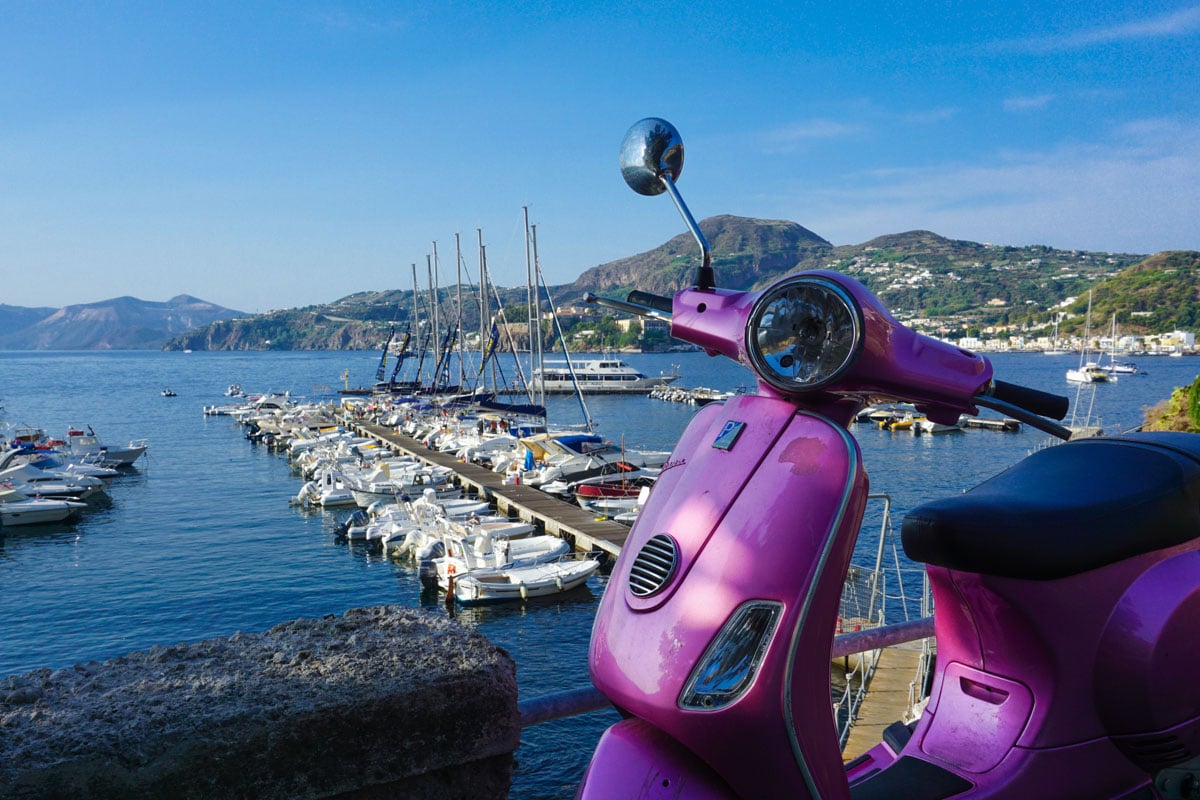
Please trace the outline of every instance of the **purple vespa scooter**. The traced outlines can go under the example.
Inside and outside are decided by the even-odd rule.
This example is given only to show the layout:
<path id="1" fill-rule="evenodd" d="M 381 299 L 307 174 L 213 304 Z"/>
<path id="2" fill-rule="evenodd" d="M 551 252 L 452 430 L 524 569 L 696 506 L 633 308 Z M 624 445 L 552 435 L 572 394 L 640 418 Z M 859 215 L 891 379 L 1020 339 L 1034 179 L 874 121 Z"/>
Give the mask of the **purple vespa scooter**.
<path id="1" fill-rule="evenodd" d="M 908 798 L 1117 798 L 1200 797 L 1200 492 L 1200 435 L 1167 433 L 1089 439 L 1044 449 L 967 493 L 918 507 L 903 521 L 902 540 L 908 556 L 926 564 L 935 600 L 937 656 L 928 705 L 916 724 L 893 726 L 882 742 L 851 764 L 842 764 L 830 701 L 830 659 L 841 592 L 868 495 L 868 478 L 847 425 L 864 405 L 882 398 L 909 401 L 934 422 L 952 423 L 987 406 L 1066 439 L 1070 432 L 1043 417 L 1063 418 L 1067 399 L 995 381 L 988 359 L 904 328 L 863 285 L 831 271 L 799 271 L 756 293 L 716 289 L 705 240 L 674 186 L 683 164 L 683 145 L 671 124 L 651 117 L 633 126 L 622 147 L 622 173 L 641 194 L 670 193 L 704 252 L 696 285 L 668 299 L 634 291 L 626 301 L 591 299 L 620 310 L 671 320 L 671 335 L 747 365 L 758 377 L 757 393 L 702 407 L 682 435 L 625 544 L 597 613 L 589 651 L 592 682 L 626 717 L 602 736 L 577 795 L 582 798 Z"/>

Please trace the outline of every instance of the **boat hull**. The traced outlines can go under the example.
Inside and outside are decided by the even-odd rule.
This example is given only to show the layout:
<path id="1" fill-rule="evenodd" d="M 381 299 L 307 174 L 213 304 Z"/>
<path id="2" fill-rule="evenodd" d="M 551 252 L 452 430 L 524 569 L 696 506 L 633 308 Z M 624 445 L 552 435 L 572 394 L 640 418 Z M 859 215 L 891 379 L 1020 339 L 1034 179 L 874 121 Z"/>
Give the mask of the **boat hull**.
<path id="1" fill-rule="evenodd" d="M 26 525 L 51 523 L 64 521 L 78 516 L 87 504 L 70 501 L 40 500 L 32 499 L 28 500 L 0 503 L 0 526 L 11 527 Z"/>
<path id="2" fill-rule="evenodd" d="M 568 592 L 583 585 L 599 566 L 598 562 L 590 560 L 558 562 L 511 570 L 504 570 L 490 575 L 479 573 L 468 574 L 454 583 L 455 601 L 465 605 L 521 601 Z"/>

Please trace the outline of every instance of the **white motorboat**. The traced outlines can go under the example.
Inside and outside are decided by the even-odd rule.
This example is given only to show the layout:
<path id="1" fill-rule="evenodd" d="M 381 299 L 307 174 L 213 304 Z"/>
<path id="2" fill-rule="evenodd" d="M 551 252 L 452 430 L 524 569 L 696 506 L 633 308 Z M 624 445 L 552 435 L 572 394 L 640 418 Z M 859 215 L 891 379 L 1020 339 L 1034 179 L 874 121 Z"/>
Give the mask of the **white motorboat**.
<path id="1" fill-rule="evenodd" d="M 466 534 L 452 528 L 442 535 L 446 554 L 432 560 L 438 584 L 445 591 L 452 575 L 458 577 L 480 570 L 522 567 L 556 560 L 570 552 L 571 545 L 559 537 L 547 534 L 530 536 L 535 527 L 526 523 L 502 523 L 471 525 Z"/>
<path id="2" fill-rule="evenodd" d="M 466 605 L 511 601 L 522 601 L 531 598 L 549 596 L 569 591 L 583 585 L 600 565 L 596 560 L 586 558 L 582 559 L 568 559 L 526 566 L 475 571 L 455 579 L 453 590 L 456 601 Z"/>
<path id="3" fill-rule="evenodd" d="M 124 447 L 105 445 L 89 426 L 86 432 L 80 429 L 69 429 L 64 447 L 66 453 L 75 458 L 90 460 L 103 465 L 115 467 L 130 466 L 149 449 L 146 440 L 134 440 Z"/>
<path id="4" fill-rule="evenodd" d="M 25 494 L 54 498 L 82 499 L 102 491 L 105 485 L 101 479 L 83 475 L 75 476 L 68 476 L 39 469 L 28 464 L 21 464 L 8 467 L 0 471 L 0 484 L 9 484 Z"/>
<path id="5" fill-rule="evenodd" d="M 352 492 L 342 481 L 342 476 L 335 470 L 324 470 L 317 479 L 305 483 L 296 496 L 292 499 L 291 504 L 306 506 L 318 506 L 325 508 L 343 506 L 358 505 Z"/>
<path id="6" fill-rule="evenodd" d="M 396 502 L 401 498 L 424 494 L 427 489 L 434 491 L 436 495 L 446 497 L 459 495 L 462 491 L 452 480 L 454 473 L 450 468 L 442 466 L 427 467 L 415 463 L 395 471 L 385 461 L 367 474 L 355 476 L 347 474 L 344 479 L 347 487 L 351 490 L 358 505 L 365 508 L 378 501 Z"/>
<path id="7" fill-rule="evenodd" d="M 647 393 L 654 389 L 668 384 L 678 379 L 678 374 L 665 374 L 655 377 L 644 374 L 619 359 L 608 357 L 577 362 L 545 362 L 543 366 L 533 370 L 530 388 L 547 393 L 573 393 L 577 390 L 586 393 Z"/>
<path id="8" fill-rule="evenodd" d="M 7 527 L 22 525 L 49 523 L 63 521 L 77 516 L 88 504 L 72 500 L 29 497 L 12 487 L 0 486 L 0 526 Z"/>
<path id="9" fill-rule="evenodd" d="M 64 461 L 59 458 L 60 452 L 53 450 L 42 450 L 29 448 L 7 450 L 0 458 L 0 471 L 23 464 L 28 464 L 33 467 L 54 474 L 59 478 L 71 482 L 75 478 L 86 476 L 106 481 L 110 480 L 121 474 L 118 470 L 86 462 Z"/>

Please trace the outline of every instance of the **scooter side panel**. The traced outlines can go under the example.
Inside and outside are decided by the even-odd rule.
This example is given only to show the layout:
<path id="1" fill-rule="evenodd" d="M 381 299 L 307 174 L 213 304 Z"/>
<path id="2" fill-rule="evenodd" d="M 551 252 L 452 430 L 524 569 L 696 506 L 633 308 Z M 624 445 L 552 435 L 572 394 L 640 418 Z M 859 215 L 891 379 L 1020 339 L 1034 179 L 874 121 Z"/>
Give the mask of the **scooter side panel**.
<path id="1" fill-rule="evenodd" d="M 845 567 L 858 530 L 867 487 L 856 446 L 844 430 L 822 418 L 796 413 L 794 406 L 767 398 L 740 398 L 693 422 L 670 461 L 684 462 L 663 472 L 668 481 L 656 486 L 616 565 L 593 630 L 591 666 L 594 683 L 619 707 L 660 727 L 717 769 L 742 796 L 810 796 L 805 786 L 816 783 L 823 797 L 840 797 L 846 792 L 829 699 L 829 651 Z M 736 703 L 716 711 L 683 710 L 677 705 L 682 688 L 714 636 L 743 601 L 764 599 L 780 602 L 784 611 L 755 682 Z M 630 562 L 648 538 L 657 533 L 667 533 L 678 543 L 679 565 L 668 587 L 642 604 L 628 590 Z M 712 446 L 731 421 L 745 426 L 729 451 Z M 811 764 L 800 765 L 799 749 Z"/>
<path id="2" fill-rule="evenodd" d="M 620 722 L 606 730 L 599 741 L 592 760 L 577 795 L 577 800 L 677 800 L 682 797 L 691 800 L 736 800 L 736 796 L 711 768 L 672 738 L 642 720 L 631 719 Z"/>

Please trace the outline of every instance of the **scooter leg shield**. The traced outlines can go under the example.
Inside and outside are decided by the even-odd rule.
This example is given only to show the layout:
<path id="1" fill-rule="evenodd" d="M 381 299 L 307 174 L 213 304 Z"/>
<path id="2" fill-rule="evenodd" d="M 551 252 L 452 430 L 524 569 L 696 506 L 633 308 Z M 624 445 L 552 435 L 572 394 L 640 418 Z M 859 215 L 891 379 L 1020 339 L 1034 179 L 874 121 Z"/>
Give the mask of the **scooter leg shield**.
<path id="1" fill-rule="evenodd" d="M 713 770 L 674 739 L 648 723 L 637 719 L 628 719 L 611 727 L 602 735 L 576 797 L 579 800 L 736 800 L 736 796 Z"/>

